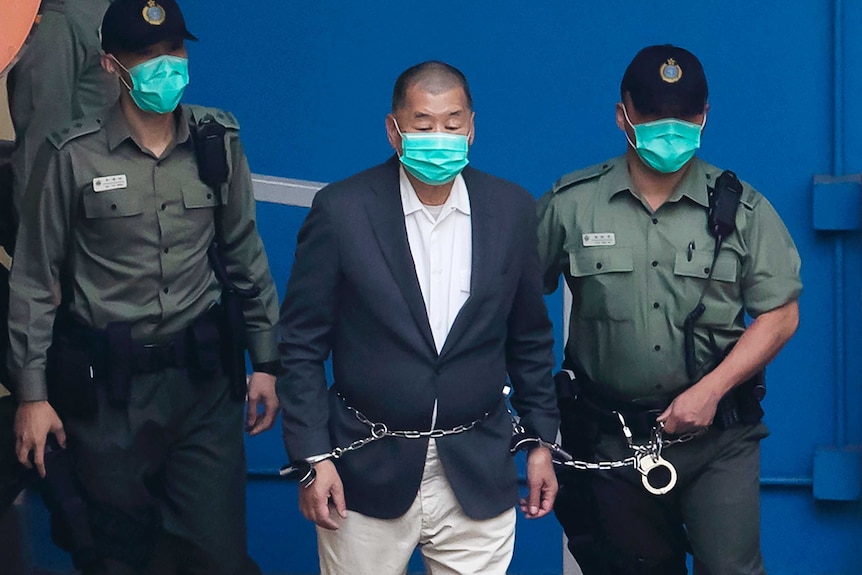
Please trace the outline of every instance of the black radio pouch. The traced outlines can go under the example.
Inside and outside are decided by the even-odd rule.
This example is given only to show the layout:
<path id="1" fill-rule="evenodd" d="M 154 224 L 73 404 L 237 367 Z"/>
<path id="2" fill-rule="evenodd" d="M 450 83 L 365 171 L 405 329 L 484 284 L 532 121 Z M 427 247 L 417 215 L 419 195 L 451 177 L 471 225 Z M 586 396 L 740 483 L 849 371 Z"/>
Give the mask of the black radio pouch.
<path id="1" fill-rule="evenodd" d="M 708 190 L 709 206 L 707 217 L 708 232 L 716 238 L 716 255 L 722 243 L 736 228 L 736 215 L 742 193 L 742 186 L 735 173 L 726 169 L 716 180 L 715 187 Z"/>
<path id="2" fill-rule="evenodd" d="M 212 115 L 208 114 L 195 125 L 192 130 L 200 180 L 219 193 L 222 185 L 226 183 L 229 173 L 229 169 L 225 144 L 225 138 L 226 128 L 215 120 Z M 216 197 L 220 199 L 220 194 Z"/>
<path id="3" fill-rule="evenodd" d="M 704 313 L 705 309 L 703 298 L 714 271 L 715 266 L 723 241 L 736 230 L 736 217 L 742 193 L 742 186 L 735 173 L 726 169 L 716 180 L 715 187 L 708 189 L 708 196 L 709 206 L 707 214 L 707 232 L 715 238 L 715 245 L 712 263 L 710 267 L 706 285 L 695 308 L 687 316 L 683 325 L 686 370 L 690 381 L 694 383 L 697 373 L 697 361 L 695 356 L 694 329 L 696 323 Z"/>

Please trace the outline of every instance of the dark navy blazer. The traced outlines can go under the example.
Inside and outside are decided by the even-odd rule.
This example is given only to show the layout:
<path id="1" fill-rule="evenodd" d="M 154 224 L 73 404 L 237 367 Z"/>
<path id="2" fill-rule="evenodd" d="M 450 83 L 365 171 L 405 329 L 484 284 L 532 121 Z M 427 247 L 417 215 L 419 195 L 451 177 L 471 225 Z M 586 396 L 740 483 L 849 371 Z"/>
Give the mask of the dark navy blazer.
<path id="1" fill-rule="evenodd" d="M 471 294 L 456 318 L 440 354 L 436 349 L 408 242 L 399 184 L 399 162 L 395 156 L 385 163 L 324 188 L 317 195 L 298 236 L 296 255 L 278 326 L 280 354 L 284 371 L 277 383 L 283 410 L 283 436 L 290 460 L 303 459 L 368 436 L 370 430 L 346 408 L 346 403 L 393 430 L 429 430 L 434 401 L 438 401 L 437 427 L 443 429 L 469 423 L 488 413 L 488 418 L 470 431 L 437 439 L 439 455 L 447 477 L 465 513 L 476 520 L 496 516 L 515 504 L 518 496 L 514 462 L 508 451 L 512 427 L 502 392 L 508 378 L 514 390 L 511 402 L 529 431 L 553 442 L 559 424 L 553 382 L 552 328 L 545 308 L 538 262 L 535 205 L 532 196 L 521 187 L 468 167 L 463 172 L 471 207 L 473 261 Z M 404 514 L 415 498 L 423 471 L 427 439 L 386 438 L 344 455 L 336 464 L 344 484 L 347 507 L 372 517 L 393 518 Z M 331 353 L 334 382 L 328 390 L 324 364 Z"/>

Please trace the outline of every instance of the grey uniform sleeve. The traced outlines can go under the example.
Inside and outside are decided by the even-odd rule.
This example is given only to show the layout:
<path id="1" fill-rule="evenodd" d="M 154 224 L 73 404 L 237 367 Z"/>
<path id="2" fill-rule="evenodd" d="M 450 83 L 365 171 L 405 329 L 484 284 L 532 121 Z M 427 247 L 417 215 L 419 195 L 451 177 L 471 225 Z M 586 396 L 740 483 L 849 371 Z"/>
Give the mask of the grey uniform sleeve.
<path id="1" fill-rule="evenodd" d="M 51 344 L 53 324 L 60 297 L 59 281 L 67 251 L 74 203 L 79 199 L 74 189 L 74 177 L 70 158 L 65 152 L 57 150 L 47 141 L 37 155 L 32 178 L 24 199 L 10 281 L 9 332 L 10 339 L 9 370 L 20 401 L 31 401 L 48 399 L 45 374 L 46 353 Z"/>
<path id="2" fill-rule="evenodd" d="M 16 173 L 15 206 L 21 209 L 21 200 L 27 180 L 32 170 L 36 155 L 50 130 L 66 124 L 73 118 L 73 89 L 76 84 L 79 66 L 77 49 L 66 13 L 46 9 L 32 42 L 10 74 L 10 112 L 18 138 L 16 151 L 13 162 Z"/>
<path id="3" fill-rule="evenodd" d="M 540 271 L 543 283 L 544 292 L 548 294 L 553 293 L 559 285 L 559 279 L 564 270 L 567 263 L 567 255 L 564 248 L 566 236 L 565 227 L 559 223 L 554 203 L 554 192 L 549 190 L 538 202 L 537 208 L 538 218 L 538 247 Z"/>
<path id="4" fill-rule="evenodd" d="M 262 363 L 276 360 L 275 326 L 278 312 L 277 294 L 262 241 L 256 226 L 256 207 L 249 166 L 238 136 L 232 132 L 230 149 L 232 171 L 229 179 L 225 203 L 221 212 L 221 241 L 227 269 L 230 276 L 237 279 L 237 286 L 241 288 L 259 287 L 261 293 L 256 297 L 245 300 L 243 312 L 245 321 L 249 352 L 252 363 Z"/>
<path id="5" fill-rule="evenodd" d="M 772 205 L 762 195 L 759 201 L 753 208 L 745 235 L 748 251 L 743 261 L 743 294 L 746 311 L 753 317 L 772 310 L 798 298 L 803 290 L 800 275 L 801 261 L 796 247 L 790 234 Z"/>

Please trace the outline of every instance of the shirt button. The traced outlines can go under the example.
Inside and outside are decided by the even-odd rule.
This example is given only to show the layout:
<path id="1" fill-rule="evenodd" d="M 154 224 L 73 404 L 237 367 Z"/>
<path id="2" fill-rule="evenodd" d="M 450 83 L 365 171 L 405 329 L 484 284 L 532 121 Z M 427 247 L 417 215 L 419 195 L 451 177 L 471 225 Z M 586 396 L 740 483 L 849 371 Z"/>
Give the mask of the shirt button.
<path id="1" fill-rule="evenodd" d="M 658 219 L 656 218 L 652 218 L 652 220 L 651 220 L 653 224 L 657 224 L 658 223 Z"/>
<path id="2" fill-rule="evenodd" d="M 602 268 L 602 264 L 601 262 L 597 262 L 595 266 L 597 270 Z"/>
<path id="3" fill-rule="evenodd" d="M 160 208 L 162 211 L 166 210 L 167 205 L 166 203 L 162 203 L 160 207 Z"/>
<path id="4" fill-rule="evenodd" d="M 167 247 L 164 248 L 164 253 L 167 254 L 169 253 L 169 248 Z"/>
<path id="5" fill-rule="evenodd" d="M 655 345 L 654 348 L 655 351 L 659 351 L 661 350 L 661 346 L 659 345 Z"/>
<path id="6" fill-rule="evenodd" d="M 117 209 L 117 205 L 116 204 L 112 204 L 110 209 L 115 211 Z"/>
<path id="7" fill-rule="evenodd" d="M 705 274 L 709 274 L 710 273 L 710 269 L 709 267 L 705 267 L 703 271 L 704 271 Z"/>
<path id="8" fill-rule="evenodd" d="M 169 289 L 168 287 L 164 287 L 163 290 L 164 293 L 167 294 L 169 293 Z"/>
<path id="9" fill-rule="evenodd" d="M 206 197 L 207 199 L 211 199 L 212 198 L 212 194 L 210 193 L 208 193 Z"/>
<path id="10" fill-rule="evenodd" d="M 653 260 L 651 263 L 652 267 L 657 267 L 658 265 L 658 261 Z"/>
<path id="11" fill-rule="evenodd" d="M 658 302 L 654 302 L 653 304 L 653 308 L 655 309 L 659 309 L 660 308 L 660 304 Z"/>

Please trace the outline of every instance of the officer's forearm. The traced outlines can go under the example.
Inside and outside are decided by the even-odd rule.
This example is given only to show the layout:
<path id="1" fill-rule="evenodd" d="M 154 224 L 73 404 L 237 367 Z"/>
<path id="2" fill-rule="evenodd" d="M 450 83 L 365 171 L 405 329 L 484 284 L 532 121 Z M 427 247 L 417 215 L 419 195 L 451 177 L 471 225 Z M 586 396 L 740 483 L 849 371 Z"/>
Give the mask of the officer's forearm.
<path id="1" fill-rule="evenodd" d="M 795 332 L 799 321 L 798 301 L 794 300 L 780 307 L 758 316 L 746 330 L 726 358 L 711 372 L 704 377 L 699 383 L 709 384 L 717 394 L 722 396 L 736 386 L 746 381 L 763 369 L 777 354 Z"/>

